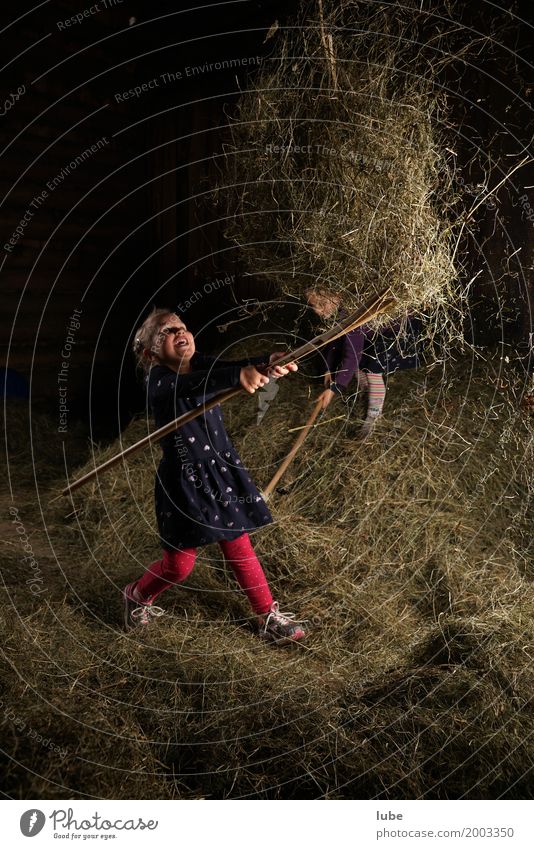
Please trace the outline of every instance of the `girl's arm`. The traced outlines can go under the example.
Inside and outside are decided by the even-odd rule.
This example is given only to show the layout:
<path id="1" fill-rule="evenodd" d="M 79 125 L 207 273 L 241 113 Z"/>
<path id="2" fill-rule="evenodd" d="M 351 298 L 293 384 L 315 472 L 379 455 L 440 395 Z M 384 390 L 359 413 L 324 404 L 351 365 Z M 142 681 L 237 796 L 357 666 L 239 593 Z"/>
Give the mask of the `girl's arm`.
<path id="1" fill-rule="evenodd" d="M 240 359 L 233 361 L 221 360 L 211 356 L 198 354 L 194 354 L 194 366 L 201 369 L 238 366 L 242 368 L 246 368 L 250 366 L 258 367 L 263 366 L 262 372 L 266 372 L 268 376 L 277 379 L 290 371 L 298 370 L 293 365 L 282 367 L 285 371 L 281 371 L 277 368 L 276 364 L 279 359 L 286 356 L 286 352 L 279 351 L 274 353 Z"/>
<path id="2" fill-rule="evenodd" d="M 189 397 L 203 398 L 240 385 L 241 366 L 233 365 L 221 368 L 217 367 L 209 370 L 196 370 L 186 374 L 178 374 L 169 368 L 161 366 L 152 366 L 148 378 L 148 394 L 151 405 L 160 403 L 174 397 L 178 398 Z"/>
<path id="3" fill-rule="evenodd" d="M 363 350 L 365 338 L 364 331 L 360 327 L 343 336 L 343 344 L 340 363 L 335 370 L 330 369 L 332 376 L 332 381 L 330 385 L 333 391 L 340 391 L 346 388 L 358 370 Z"/>
<path id="4" fill-rule="evenodd" d="M 179 374 L 164 366 L 152 366 L 147 380 L 149 405 L 152 407 L 163 404 L 167 404 L 172 400 L 178 398 L 198 398 L 205 400 L 227 389 L 235 388 L 240 386 L 248 392 L 253 392 L 268 382 L 268 377 L 262 373 L 258 372 L 253 364 L 242 366 L 235 364 L 221 368 L 215 367 L 209 370 L 197 370 L 184 374 Z M 291 363 L 279 370 L 273 365 L 275 377 L 297 370 L 297 365 Z M 280 375 L 275 373 L 280 370 Z"/>
<path id="5" fill-rule="evenodd" d="M 324 355 L 328 369 L 325 379 L 325 388 L 319 397 L 322 401 L 322 409 L 326 409 L 336 394 L 341 396 L 358 369 L 364 345 L 365 335 L 361 328 L 357 328 L 344 336 L 341 341 L 341 348 L 333 342 Z"/>
<path id="6" fill-rule="evenodd" d="M 235 360 L 222 360 L 212 356 L 196 353 L 193 358 L 195 366 L 199 366 L 202 369 L 208 369 L 215 366 L 215 368 L 224 367 L 230 367 L 234 366 L 245 367 L 249 365 L 265 365 L 269 364 L 270 355 L 266 354 L 259 356 L 242 358 Z"/>

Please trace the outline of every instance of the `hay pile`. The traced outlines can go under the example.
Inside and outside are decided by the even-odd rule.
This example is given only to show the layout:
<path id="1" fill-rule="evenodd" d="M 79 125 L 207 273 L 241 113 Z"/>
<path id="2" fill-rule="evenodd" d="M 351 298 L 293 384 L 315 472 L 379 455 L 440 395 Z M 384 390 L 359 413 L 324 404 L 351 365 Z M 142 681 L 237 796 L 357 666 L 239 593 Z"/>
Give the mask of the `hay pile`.
<path id="1" fill-rule="evenodd" d="M 216 196 L 230 219 L 226 235 L 238 245 L 246 271 L 278 283 L 282 292 L 295 295 L 317 282 L 342 294 L 346 305 L 353 308 L 388 286 L 397 299 L 394 311 L 398 316 L 407 308 L 426 317 L 430 337 L 437 332 L 449 340 L 458 336 L 462 296 L 454 282 L 460 270 L 456 251 L 457 221 L 461 205 L 453 184 L 454 162 L 442 130 L 446 117 L 446 103 L 438 76 L 446 63 L 454 61 L 449 37 L 443 30 L 443 19 L 425 13 L 418 1 L 398 5 L 369 4 L 355 0 L 317 0 L 305 4 L 296 23 L 275 33 L 271 54 L 240 99 L 231 127 L 232 142 L 225 151 L 225 170 Z"/>
<path id="2" fill-rule="evenodd" d="M 75 494 L 76 512 L 57 501 L 46 508 L 46 528 L 55 552 L 48 551 L 43 530 L 32 534 L 47 588 L 39 598 L 28 595 L 15 547 L 3 560 L 6 599 L 0 625 L 8 689 L 23 729 L 4 717 L 4 737 L 19 763 L 7 762 L 5 784 L 14 795 L 64 797 L 88 794 L 112 798 L 267 797 L 530 797 L 532 784 L 534 593 L 532 586 L 532 418 L 520 409 L 519 384 L 500 391 L 500 372 L 491 365 L 459 361 L 451 374 L 432 369 L 395 376 L 390 383 L 385 416 L 370 440 L 360 445 L 354 438 L 363 412 L 359 398 L 351 409 L 334 402 L 305 444 L 287 480 L 287 491 L 271 499 L 275 524 L 255 535 L 254 543 L 282 605 L 311 620 L 306 645 L 277 651 L 258 642 L 248 629 L 248 607 L 222 564 L 217 546 L 203 549 L 189 581 L 160 600 L 168 613 L 147 636 L 120 633 L 119 589 L 158 554 L 152 499 L 154 463 L 147 454 L 131 458 L 126 468 Z M 261 425 L 257 427 L 255 402 L 229 404 L 225 411 L 228 428 L 259 485 L 266 484 L 296 435 L 288 430 L 301 425 L 316 390 L 302 373 L 285 381 Z M 28 736 L 30 726 L 66 751 L 63 757 Z M 124 434 L 124 445 L 147 431 L 140 420 Z M 118 449 L 118 444 L 96 454 L 99 461 Z"/>
<path id="3" fill-rule="evenodd" d="M 65 455 L 69 457 L 70 463 L 78 465 L 86 455 L 86 444 L 85 429 L 80 422 L 70 422 L 67 436 L 58 432 L 58 419 L 41 410 L 36 411 L 27 400 L 10 398 L 6 400 L 5 413 L 0 424 L 0 440 L 2 455 L 5 459 L 8 476 L 16 487 L 17 483 L 43 483 L 60 475 L 64 467 Z"/>

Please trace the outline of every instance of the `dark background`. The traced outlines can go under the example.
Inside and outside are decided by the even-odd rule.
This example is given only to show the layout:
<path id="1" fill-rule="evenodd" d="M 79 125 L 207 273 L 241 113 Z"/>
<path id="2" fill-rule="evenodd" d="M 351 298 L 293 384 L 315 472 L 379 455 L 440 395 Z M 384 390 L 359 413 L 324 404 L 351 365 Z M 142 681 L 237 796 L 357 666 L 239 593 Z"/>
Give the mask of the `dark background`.
<path id="1" fill-rule="evenodd" d="M 276 38 L 265 41 L 267 31 L 276 18 L 282 27 L 297 7 L 294 0 L 229 2 L 185 11 L 173 2 L 100 1 L 98 12 L 67 28 L 57 24 L 96 4 L 55 1 L 35 9 L 17 4 L 3 11 L 2 54 L 2 102 L 22 85 L 26 91 L 2 118 L 1 222 L 4 246 L 32 201 L 74 158 L 105 136 L 106 143 L 64 179 L 39 207 L 12 253 L 2 249 L 2 300 L 5 312 L 1 344 L 2 364 L 16 370 L 29 381 L 32 403 L 56 413 L 60 353 L 74 308 L 83 311 L 69 370 L 69 415 L 92 420 L 95 435 L 113 436 L 144 403 L 127 348 L 133 331 L 151 304 L 177 306 L 207 283 L 233 275 L 233 286 L 224 285 L 187 312 L 187 324 L 199 334 L 203 349 L 228 343 L 224 334 L 202 333 L 203 324 L 247 299 L 270 297 L 263 283 L 241 275 L 236 250 L 224 239 L 224 223 L 208 194 L 218 176 L 219 159 L 228 134 L 226 125 L 240 90 L 260 63 L 223 71 L 201 67 L 226 59 L 265 56 L 276 50 Z M 484 174 L 473 158 L 491 168 L 493 186 L 531 145 L 534 129 L 533 4 L 509 3 L 500 11 L 488 3 L 456 5 L 461 39 L 479 32 L 494 32 L 496 41 L 471 63 L 458 62 L 442 82 L 450 89 L 451 139 L 469 186 L 478 184 Z M 532 327 L 534 227 L 519 199 L 525 192 L 534 201 L 534 170 L 531 163 L 496 194 L 497 211 L 482 205 L 477 214 L 476 234 L 464 243 L 469 273 L 475 276 L 466 331 L 477 345 L 498 345 L 528 369 Z M 136 97 L 118 100 L 125 91 L 156 79 L 158 85 Z M 161 74 L 183 74 L 177 81 L 163 83 Z M 187 67 L 201 69 L 188 76 Z"/>

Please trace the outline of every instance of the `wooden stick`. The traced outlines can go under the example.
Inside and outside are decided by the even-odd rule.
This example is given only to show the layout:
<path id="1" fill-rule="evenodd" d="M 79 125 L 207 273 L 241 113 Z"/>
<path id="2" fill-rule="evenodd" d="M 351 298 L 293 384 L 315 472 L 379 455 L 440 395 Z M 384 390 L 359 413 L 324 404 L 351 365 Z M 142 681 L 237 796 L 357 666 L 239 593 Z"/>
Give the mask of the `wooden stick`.
<path id="1" fill-rule="evenodd" d="M 207 411 L 218 404 L 224 402 L 242 391 L 240 387 L 235 387 L 224 392 L 204 403 L 201 407 L 197 407 L 191 410 L 153 432 L 106 461 L 77 480 L 62 490 L 61 495 L 66 495 L 87 483 L 99 474 L 114 466 L 121 460 L 162 438 L 195 418 L 203 412 Z"/>
<path id="2" fill-rule="evenodd" d="M 117 454 L 66 487 L 62 490 L 61 495 L 66 496 L 137 451 L 158 440 L 199 416 L 218 404 L 223 403 L 243 391 L 242 387 L 236 387 L 224 391 L 203 404 L 178 417 Z M 394 303 L 394 298 L 389 294 L 389 290 L 384 290 L 333 328 L 285 355 L 276 361 L 276 365 L 282 366 L 301 359 L 334 340 L 367 322 L 384 311 Z"/>
<path id="3" fill-rule="evenodd" d="M 369 301 L 333 328 L 306 343 L 299 348 L 285 355 L 281 359 L 276 361 L 276 365 L 284 365 L 290 362 L 299 360 L 354 329 L 366 323 L 393 305 L 395 299 L 389 294 L 390 290 L 386 289 Z"/>
<path id="4" fill-rule="evenodd" d="M 280 479 L 283 475 L 293 460 L 308 434 L 314 422 L 322 408 L 322 398 L 318 399 L 314 408 L 304 427 L 302 429 L 289 452 L 268 484 L 262 492 L 263 498 L 267 500 Z"/>

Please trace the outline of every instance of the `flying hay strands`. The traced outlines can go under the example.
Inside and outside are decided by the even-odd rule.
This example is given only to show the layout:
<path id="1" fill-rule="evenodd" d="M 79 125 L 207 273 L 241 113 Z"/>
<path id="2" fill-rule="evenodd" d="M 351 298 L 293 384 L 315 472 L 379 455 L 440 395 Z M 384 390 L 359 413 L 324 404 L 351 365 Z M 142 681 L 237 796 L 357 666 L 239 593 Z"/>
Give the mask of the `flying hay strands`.
<path id="1" fill-rule="evenodd" d="M 239 246 L 246 272 L 275 281 L 284 294 L 300 295 L 311 285 L 320 285 L 341 294 L 346 307 L 352 308 L 387 286 L 397 300 L 400 316 L 407 310 L 424 317 L 429 337 L 439 331 L 442 340 L 459 338 L 461 303 L 457 284 L 456 240 L 458 213 L 453 185 L 454 157 L 447 153 L 440 128 L 445 118 L 445 101 L 435 77 L 446 60 L 443 44 L 446 35 L 435 36 L 431 47 L 419 44 L 417 26 L 428 19 L 417 3 L 392 10 L 359 3 L 328 0 L 311 4 L 296 26 L 278 29 L 273 39 L 273 53 L 249 89 L 241 96 L 232 127 L 232 144 L 225 150 L 225 172 L 216 196 L 225 199 L 229 223 L 226 234 Z"/>

